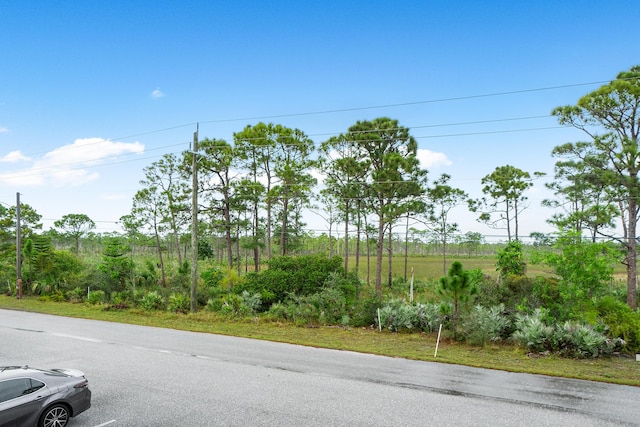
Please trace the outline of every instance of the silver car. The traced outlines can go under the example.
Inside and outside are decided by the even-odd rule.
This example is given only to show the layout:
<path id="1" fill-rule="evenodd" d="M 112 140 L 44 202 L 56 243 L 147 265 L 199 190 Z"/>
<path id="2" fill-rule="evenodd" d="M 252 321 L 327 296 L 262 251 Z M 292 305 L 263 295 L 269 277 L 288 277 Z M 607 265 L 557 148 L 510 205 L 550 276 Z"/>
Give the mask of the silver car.
<path id="1" fill-rule="evenodd" d="M 66 427 L 70 419 L 90 408 L 91 404 L 91 392 L 88 386 L 88 382 L 83 373 L 77 370 L 69 369 L 53 369 L 47 370 L 37 369 L 26 366 L 0 366 L 0 427 Z"/>

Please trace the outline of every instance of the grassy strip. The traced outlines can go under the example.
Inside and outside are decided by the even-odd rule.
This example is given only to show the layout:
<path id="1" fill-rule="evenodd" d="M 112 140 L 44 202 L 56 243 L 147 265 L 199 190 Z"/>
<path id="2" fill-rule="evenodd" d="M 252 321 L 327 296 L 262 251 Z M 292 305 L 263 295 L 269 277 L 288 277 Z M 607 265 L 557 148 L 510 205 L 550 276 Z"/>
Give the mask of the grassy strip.
<path id="1" fill-rule="evenodd" d="M 631 358 L 621 357 L 581 360 L 566 359 L 553 356 L 540 357 L 528 355 L 521 349 L 507 344 L 489 345 L 482 348 L 447 340 L 440 343 L 437 358 L 434 357 L 436 336 L 418 333 L 409 334 L 382 332 L 364 328 L 300 327 L 284 322 L 271 322 L 260 319 L 234 319 L 204 311 L 193 314 L 177 314 L 165 312 L 148 312 L 136 309 L 122 310 L 106 310 L 101 306 L 92 306 L 81 304 L 43 302 L 33 298 L 18 300 L 12 297 L 0 296 L 0 308 L 13 309 L 71 317 L 83 318 L 206 333 L 211 333 L 289 343 L 317 347 L 344 350 L 426 361 L 431 361 L 510 371 L 598 381 L 636 386 L 640 386 L 640 363 Z"/>

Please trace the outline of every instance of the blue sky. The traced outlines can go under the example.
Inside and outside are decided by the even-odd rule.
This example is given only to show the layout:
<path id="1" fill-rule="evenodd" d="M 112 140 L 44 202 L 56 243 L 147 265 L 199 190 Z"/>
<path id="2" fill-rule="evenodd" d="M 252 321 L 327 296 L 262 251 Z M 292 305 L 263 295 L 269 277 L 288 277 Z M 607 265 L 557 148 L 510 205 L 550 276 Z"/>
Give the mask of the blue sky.
<path id="1" fill-rule="evenodd" d="M 319 143 L 360 120 L 388 116 L 411 128 L 432 181 L 445 172 L 452 176 L 451 183 L 475 197 L 481 196 L 481 178 L 507 163 L 529 172 L 541 171 L 553 176 L 552 148 L 563 143 L 586 139 L 577 131 L 560 127 L 548 113 L 556 106 L 573 104 L 582 96 L 640 61 L 636 24 L 640 9 L 635 1 L 530 1 L 356 1 L 330 2 L 272 1 L 185 1 L 25 2 L 0 0 L 0 203 L 15 205 L 16 193 L 43 216 L 45 227 L 68 213 L 85 213 L 97 223 L 99 231 L 120 230 L 115 222 L 130 211 L 132 197 L 139 188 L 143 168 L 167 153 L 178 153 L 187 148 L 198 122 L 201 137 L 232 139 L 233 132 L 263 120 L 301 129 Z M 521 215 L 520 234 L 553 231 L 544 221 L 554 212 L 538 207 L 546 194 L 542 179 L 529 192 L 530 207 Z M 505 232 L 480 225 L 464 207 L 454 212 L 462 230 L 498 236 Z M 310 227 L 320 231 L 325 225 L 310 218 Z"/>

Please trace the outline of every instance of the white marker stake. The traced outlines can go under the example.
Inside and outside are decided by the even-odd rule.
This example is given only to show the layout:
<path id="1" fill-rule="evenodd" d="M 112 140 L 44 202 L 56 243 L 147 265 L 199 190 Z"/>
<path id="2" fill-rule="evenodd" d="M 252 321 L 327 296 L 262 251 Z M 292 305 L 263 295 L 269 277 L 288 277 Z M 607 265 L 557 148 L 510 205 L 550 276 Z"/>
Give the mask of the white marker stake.
<path id="1" fill-rule="evenodd" d="M 380 310 L 378 307 L 377 311 L 378 317 L 379 331 L 381 331 L 381 323 L 380 314 Z"/>
<path id="2" fill-rule="evenodd" d="M 439 329 L 436 345 L 435 349 L 434 358 L 437 358 L 438 347 L 440 339 L 442 327 L 442 324 L 440 324 Z"/>

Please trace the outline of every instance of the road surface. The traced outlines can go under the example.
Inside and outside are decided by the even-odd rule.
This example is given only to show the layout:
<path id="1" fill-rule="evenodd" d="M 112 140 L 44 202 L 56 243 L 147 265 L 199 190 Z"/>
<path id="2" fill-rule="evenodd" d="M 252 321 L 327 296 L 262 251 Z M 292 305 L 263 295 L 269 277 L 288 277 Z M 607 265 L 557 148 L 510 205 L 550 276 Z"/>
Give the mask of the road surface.
<path id="1" fill-rule="evenodd" d="M 640 388 L 417 361 L 240 338 L 5 310 L 0 310 L 0 365 L 28 364 L 37 367 L 69 367 L 86 372 L 93 394 L 93 407 L 73 420 L 69 427 L 136 426 L 442 426 L 591 426 L 640 425 Z"/>

